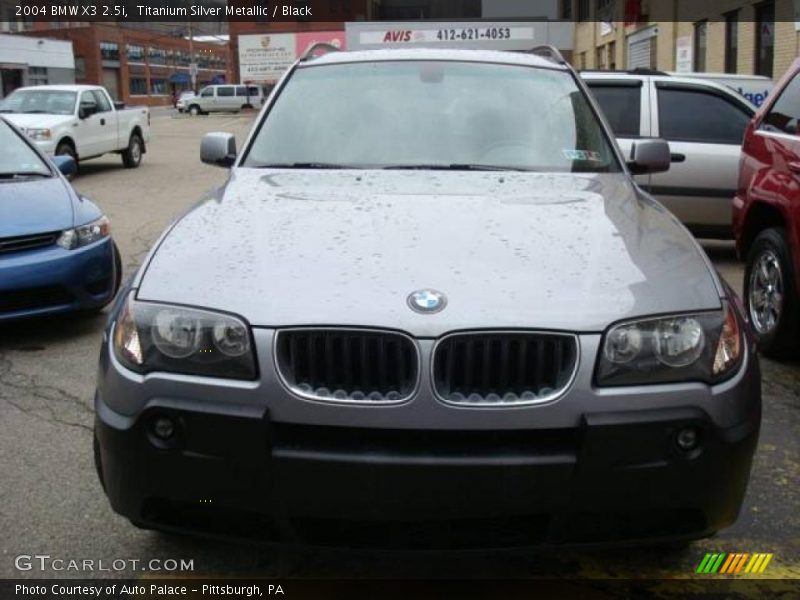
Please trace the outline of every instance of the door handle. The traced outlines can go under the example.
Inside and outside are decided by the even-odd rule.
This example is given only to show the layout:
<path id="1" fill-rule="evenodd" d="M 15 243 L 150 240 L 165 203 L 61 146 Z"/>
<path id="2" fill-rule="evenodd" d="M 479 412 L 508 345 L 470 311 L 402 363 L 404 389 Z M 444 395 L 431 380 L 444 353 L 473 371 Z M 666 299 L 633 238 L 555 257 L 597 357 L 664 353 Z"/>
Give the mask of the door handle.
<path id="1" fill-rule="evenodd" d="M 670 158 L 671 162 L 674 163 L 682 163 L 686 161 L 686 155 L 681 153 L 671 153 Z"/>
<path id="2" fill-rule="evenodd" d="M 103 126 L 104 126 L 106 122 L 104 118 L 101 118 L 100 121 L 100 125 Z"/>

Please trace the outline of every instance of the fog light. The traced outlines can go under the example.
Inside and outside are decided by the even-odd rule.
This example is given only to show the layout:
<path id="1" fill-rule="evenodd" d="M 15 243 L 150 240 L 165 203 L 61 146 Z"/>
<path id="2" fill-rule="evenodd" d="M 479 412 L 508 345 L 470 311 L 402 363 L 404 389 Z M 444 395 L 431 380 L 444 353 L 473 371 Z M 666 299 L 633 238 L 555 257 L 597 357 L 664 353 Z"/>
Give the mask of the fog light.
<path id="1" fill-rule="evenodd" d="M 689 427 L 690 428 L 684 428 L 679 431 L 676 437 L 676 442 L 679 448 L 683 451 L 690 451 L 695 449 L 699 446 L 700 440 L 700 436 L 697 429 Z"/>
<path id="2" fill-rule="evenodd" d="M 170 439 L 175 434 L 175 425 L 172 419 L 168 417 L 159 417 L 154 420 L 152 427 L 153 433 L 159 439 L 165 441 Z"/>

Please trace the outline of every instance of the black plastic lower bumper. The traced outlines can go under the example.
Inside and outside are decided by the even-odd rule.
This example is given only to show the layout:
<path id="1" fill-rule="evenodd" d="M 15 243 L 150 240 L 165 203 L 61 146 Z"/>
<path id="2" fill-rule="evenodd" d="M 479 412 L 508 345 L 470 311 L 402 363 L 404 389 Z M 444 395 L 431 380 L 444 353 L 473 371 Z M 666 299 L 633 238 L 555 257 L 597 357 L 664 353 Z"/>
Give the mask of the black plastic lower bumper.
<path id="1" fill-rule="evenodd" d="M 175 402 L 149 408 L 134 420 L 114 414 L 99 399 L 95 432 L 98 470 L 114 509 L 140 526 L 314 545 L 401 547 L 480 547 L 540 544 L 616 542 L 703 537 L 735 521 L 745 492 L 758 435 L 759 415 L 733 429 L 717 429 L 700 408 L 685 408 L 585 415 L 579 428 L 560 430 L 493 431 L 409 431 L 322 427 L 280 424 L 250 408 L 187 407 Z M 167 442 L 153 436 L 155 419 L 168 416 L 175 425 L 175 432 Z M 700 446 L 682 451 L 675 442 L 679 430 L 695 428 Z"/>

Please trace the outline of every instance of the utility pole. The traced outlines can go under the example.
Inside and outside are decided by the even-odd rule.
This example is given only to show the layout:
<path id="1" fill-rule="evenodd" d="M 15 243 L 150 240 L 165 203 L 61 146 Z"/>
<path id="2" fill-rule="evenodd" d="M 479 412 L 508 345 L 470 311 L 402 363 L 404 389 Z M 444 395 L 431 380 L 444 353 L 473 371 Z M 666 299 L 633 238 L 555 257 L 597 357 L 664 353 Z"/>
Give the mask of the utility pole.
<path id="1" fill-rule="evenodd" d="M 190 15 L 188 23 L 189 43 L 190 74 L 192 89 L 195 94 L 197 94 L 197 74 L 198 66 L 195 62 L 193 39 L 193 24 Z"/>

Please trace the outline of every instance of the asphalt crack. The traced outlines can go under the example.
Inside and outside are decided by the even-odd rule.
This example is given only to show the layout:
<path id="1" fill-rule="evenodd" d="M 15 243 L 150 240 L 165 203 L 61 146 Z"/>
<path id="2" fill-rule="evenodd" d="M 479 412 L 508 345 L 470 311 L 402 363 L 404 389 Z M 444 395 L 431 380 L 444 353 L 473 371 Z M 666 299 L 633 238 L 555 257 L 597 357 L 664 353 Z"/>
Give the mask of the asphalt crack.
<path id="1" fill-rule="evenodd" d="M 28 415 L 51 423 L 84 429 L 92 432 L 93 409 L 81 398 L 57 386 L 38 383 L 35 378 L 13 370 L 13 361 L 0 351 L 0 400 Z M 64 414 L 65 410 L 72 413 L 72 418 Z"/>

